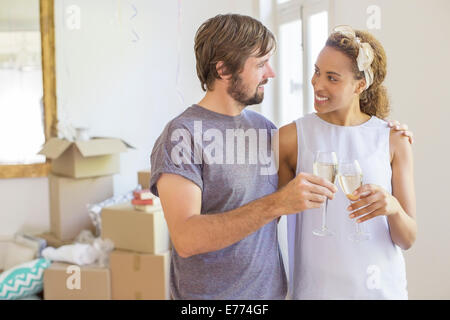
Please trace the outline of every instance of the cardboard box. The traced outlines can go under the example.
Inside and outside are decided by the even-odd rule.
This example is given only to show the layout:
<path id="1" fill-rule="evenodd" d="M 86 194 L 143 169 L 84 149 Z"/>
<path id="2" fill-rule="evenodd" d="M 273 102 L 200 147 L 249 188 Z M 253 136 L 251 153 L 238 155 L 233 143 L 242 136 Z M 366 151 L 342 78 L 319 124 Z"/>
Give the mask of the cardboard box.
<path id="1" fill-rule="evenodd" d="M 0 270 L 4 271 L 5 270 L 4 263 L 5 257 L 6 257 L 9 245 L 9 242 L 12 241 L 12 237 L 11 239 L 0 239 Z"/>
<path id="2" fill-rule="evenodd" d="M 122 249 L 134 251 L 141 253 L 161 253 L 169 250 L 169 234 L 167 225 L 161 208 L 151 213 L 135 210 L 131 203 L 126 203 L 103 208 L 101 213 L 102 227 L 102 239 L 111 239 L 114 243 L 114 247 L 118 249 Z"/>
<path id="3" fill-rule="evenodd" d="M 76 179 L 62 177 L 50 174 L 49 176 L 50 218 L 50 231 L 58 238 L 63 241 L 71 240 L 78 236 L 81 231 L 85 229 L 90 230 L 95 234 L 95 228 L 89 216 L 87 205 L 101 202 L 113 196 L 113 176 L 106 176 L 94 178 Z"/>
<path id="4" fill-rule="evenodd" d="M 160 254 L 140 254 L 132 252 L 120 250 L 114 250 L 110 255 L 111 285 L 113 300 L 170 300 L 169 278 L 170 262 L 170 254 L 168 251 Z"/>
<path id="5" fill-rule="evenodd" d="M 139 183 L 142 187 L 142 189 L 149 189 L 150 182 L 150 178 L 151 172 L 149 168 L 148 170 L 146 170 L 138 171 L 138 185 Z"/>
<path id="6" fill-rule="evenodd" d="M 12 269 L 14 267 L 21 264 L 32 260 L 36 258 L 38 251 L 37 249 L 13 242 L 9 242 L 4 258 L 2 267 L 6 270 Z"/>
<path id="7" fill-rule="evenodd" d="M 120 139 L 108 138 L 95 138 L 85 141 L 78 141 L 72 142 L 67 140 L 56 138 L 51 138 L 45 144 L 39 154 L 45 155 L 48 158 L 52 159 L 51 171 L 56 174 L 76 178 L 94 177 L 119 173 L 120 169 L 120 164 L 119 153 L 124 152 L 129 148 L 134 148 Z"/>
<path id="8" fill-rule="evenodd" d="M 111 300 L 111 281 L 110 270 L 107 268 L 101 268 L 97 266 L 80 266 L 57 262 L 54 262 L 51 266 L 44 271 L 44 300 Z"/>
<path id="9" fill-rule="evenodd" d="M 43 239 L 46 241 L 47 245 L 48 246 L 56 248 L 66 245 L 73 244 L 74 241 L 72 240 L 66 240 L 64 241 L 56 237 L 53 233 L 49 232 L 48 232 L 36 235 L 35 236 L 35 237 Z"/>

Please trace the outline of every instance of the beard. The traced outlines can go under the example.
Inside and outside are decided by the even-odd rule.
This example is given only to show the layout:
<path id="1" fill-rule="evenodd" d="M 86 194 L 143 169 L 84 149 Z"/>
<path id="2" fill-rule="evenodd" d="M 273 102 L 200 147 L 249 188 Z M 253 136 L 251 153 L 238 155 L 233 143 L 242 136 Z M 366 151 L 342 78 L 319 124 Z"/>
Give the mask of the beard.
<path id="1" fill-rule="evenodd" d="M 268 81 L 267 79 L 260 83 L 256 89 L 253 95 L 247 93 L 251 90 L 243 82 L 242 78 L 238 75 L 233 75 L 231 79 L 231 84 L 227 89 L 227 93 L 236 101 L 240 103 L 245 106 L 251 105 L 258 104 L 262 102 L 264 97 L 264 92 L 258 93 L 258 87 L 263 84 L 267 83 Z"/>

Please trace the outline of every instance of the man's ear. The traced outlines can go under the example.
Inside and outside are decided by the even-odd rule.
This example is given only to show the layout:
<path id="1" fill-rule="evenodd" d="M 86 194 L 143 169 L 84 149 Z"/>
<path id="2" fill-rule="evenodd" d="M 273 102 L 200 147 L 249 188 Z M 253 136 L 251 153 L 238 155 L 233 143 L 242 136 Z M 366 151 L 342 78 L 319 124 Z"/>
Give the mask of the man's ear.
<path id="1" fill-rule="evenodd" d="M 230 74 L 226 74 L 227 72 L 225 71 L 227 71 L 223 61 L 218 61 L 216 65 L 216 70 L 221 79 L 226 80 L 227 80 L 231 79 L 232 75 Z"/>

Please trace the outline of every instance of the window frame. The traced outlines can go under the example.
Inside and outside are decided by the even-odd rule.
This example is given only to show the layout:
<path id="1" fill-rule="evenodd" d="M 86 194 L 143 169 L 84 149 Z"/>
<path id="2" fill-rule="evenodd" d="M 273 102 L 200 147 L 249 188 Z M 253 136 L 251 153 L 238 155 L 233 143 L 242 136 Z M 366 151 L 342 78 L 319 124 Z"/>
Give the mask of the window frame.
<path id="1" fill-rule="evenodd" d="M 320 7 L 326 7 L 328 14 L 328 32 L 330 32 L 333 25 L 334 0 L 291 0 L 278 5 L 276 0 L 272 0 L 274 10 L 273 11 L 275 18 L 275 27 L 277 39 L 279 39 L 279 29 L 281 24 L 300 18 L 302 28 L 302 37 L 301 42 L 303 61 L 303 72 L 302 76 L 303 80 L 303 99 L 302 103 L 303 115 L 312 112 L 308 105 L 308 100 L 310 96 L 308 88 L 311 78 L 308 69 L 308 62 L 311 57 L 309 57 L 310 53 L 305 49 L 309 44 L 308 35 L 309 29 L 305 15 L 305 8 Z M 278 122 L 281 119 L 282 113 L 281 107 L 275 107 L 280 105 L 280 86 L 277 84 L 275 91 L 276 102 L 274 106 L 274 113 Z M 277 68 L 280 66 L 277 60 Z"/>
<path id="2" fill-rule="evenodd" d="M 57 117 L 56 90 L 55 63 L 55 48 L 54 15 L 54 0 L 39 0 L 41 41 L 42 63 L 43 89 L 44 120 L 45 142 L 57 135 L 56 127 Z M 47 158 L 45 163 L 25 164 L 0 165 L 0 179 L 19 178 L 44 177 L 50 173 L 51 160 Z"/>
<path id="3" fill-rule="evenodd" d="M 280 39 L 280 25 L 291 22 L 300 19 L 300 23 L 303 25 L 301 11 L 303 0 L 292 0 L 279 4 L 278 5 L 277 0 L 273 0 L 274 2 L 275 28 L 276 35 L 277 39 Z M 281 81 L 277 81 L 277 84 L 275 90 L 275 97 L 274 114 L 275 114 L 277 123 L 280 125 L 283 117 L 283 112 L 281 104 Z M 277 57 L 276 67 L 278 72 L 281 73 L 280 67 L 281 65 L 279 59 L 281 59 L 281 55 L 278 54 Z M 301 47 L 304 54 L 303 40 L 302 38 Z"/>
<path id="4" fill-rule="evenodd" d="M 308 18 L 314 14 L 321 12 L 324 8 L 327 12 L 328 20 L 328 34 L 329 34 L 334 23 L 332 14 L 334 6 L 334 0 L 304 0 L 301 9 L 302 28 L 303 54 L 303 64 L 304 68 L 303 79 L 305 85 L 309 85 L 313 74 L 313 67 L 315 62 L 313 61 L 309 51 L 304 49 L 306 47 L 311 47 L 310 43 Z M 308 104 L 312 100 L 310 87 L 304 87 L 303 104 L 303 110 L 304 114 L 310 113 L 314 111 L 314 107 Z M 312 65 L 308 66 L 309 62 Z M 309 13 L 307 16 L 305 12 Z"/>

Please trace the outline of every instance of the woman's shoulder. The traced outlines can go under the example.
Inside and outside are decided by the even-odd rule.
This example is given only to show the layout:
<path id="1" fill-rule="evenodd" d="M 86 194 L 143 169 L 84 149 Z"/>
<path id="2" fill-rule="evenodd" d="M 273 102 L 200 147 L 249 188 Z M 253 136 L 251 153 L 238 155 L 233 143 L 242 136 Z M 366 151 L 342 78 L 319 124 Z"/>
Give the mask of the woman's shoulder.
<path id="1" fill-rule="evenodd" d="M 310 112 L 312 113 L 308 113 L 300 117 L 297 120 L 293 121 L 297 124 L 300 124 L 312 121 L 317 121 L 318 118 L 315 112 Z"/>
<path id="2" fill-rule="evenodd" d="M 280 140 L 280 144 L 283 144 L 291 142 L 294 140 L 296 141 L 297 133 L 296 122 L 292 122 L 279 128 L 278 132 L 278 136 Z"/>
<path id="3" fill-rule="evenodd" d="M 298 128 L 303 126 L 310 121 L 314 121 L 316 117 L 315 117 L 314 113 L 309 113 L 279 128 L 277 133 L 280 140 L 280 146 L 284 146 L 297 148 Z"/>
<path id="4" fill-rule="evenodd" d="M 297 151 L 297 134 L 296 123 L 292 122 L 279 128 L 274 137 L 274 141 L 273 145 L 277 148 L 280 155 L 288 156 L 288 154 L 292 153 Z"/>
<path id="5" fill-rule="evenodd" d="M 370 119 L 365 125 L 367 127 L 379 127 L 389 129 L 388 122 L 388 121 L 373 115 Z"/>
<path id="6" fill-rule="evenodd" d="M 391 161 L 391 163 L 394 157 L 394 156 L 403 157 L 412 157 L 412 148 L 408 137 L 404 135 L 402 131 L 398 131 L 393 128 L 390 128 L 389 139 Z"/>
<path id="7" fill-rule="evenodd" d="M 297 131 L 295 122 L 292 122 L 283 126 L 277 131 L 273 145 L 276 149 L 275 150 L 281 164 L 282 165 L 287 165 L 291 170 L 295 171 L 296 167 L 297 157 Z"/>

